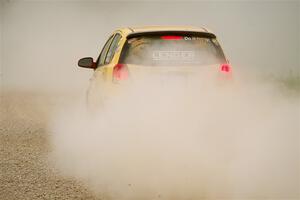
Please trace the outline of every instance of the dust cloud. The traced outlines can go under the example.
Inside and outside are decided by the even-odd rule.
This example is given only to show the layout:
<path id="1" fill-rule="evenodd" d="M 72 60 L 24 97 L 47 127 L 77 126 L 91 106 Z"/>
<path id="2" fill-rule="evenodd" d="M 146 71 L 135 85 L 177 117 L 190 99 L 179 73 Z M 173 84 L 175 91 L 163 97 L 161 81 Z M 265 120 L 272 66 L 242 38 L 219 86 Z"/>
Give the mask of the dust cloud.
<path id="1" fill-rule="evenodd" d="M 50 127 L 52 134 L 53 153 L 52 157 L 56 166 L 66 175 L 76 177 L 84 182 L 105 199 L 259 199 L 264 198 L 275 199 L 298 199 L 299 192 L 299 98 L 294 96 L 288 96 L 265 81 L 247 82 L 245 77 L 236 79 L 228 84 L 217 84 L 203 77 L 201 81 L 185 90 L 181 90 L 174 86 L 170 85 L 163 87 L 154 79 L 143 80 L 124 86 L 119 95 L 106 101 L 104 106 L 98 114 L 92 116 L 78 103 L 63 109 L 53 117 Z M 235 74 L 240 78 L 243 74 Z"/>
<path id="2" fill-rule="evenodd" d="M 0 35 L 1 109 L 0 118 L 6 122 L 0 125 L 5 137 L 12 136 L 25 130 L 32 139 L 31 133 L 41 135 L 49 146 L 39 145 L 38 149 L 46 149 L 51 164 L 60 171 L 63 177 L 75 177 L 105 199 L 288 199 L 299 199 L 299 159 L 299 66 L 300 36 L 299 21 L 299 2 L 162 2 L 43 1 L 0 0 Z M 120 94 L 107 101 L 102 111 L 95 116 L 90 116 L 86 109 L 85 100 L 85 93 L 92 71 L 76 68 L 78 59 L 85 56 L 97 57 L 111 31 L 119 27 L 141 25 L 183 25 L 206 26 L 214 31 L 233 67 L 235 80 L 229 84 L 215 84 L 204 78 L 202 83 L 180 92 L 175 86 L 161 87 L 152 79 L 125 86 Z M 7 185 L 3 185 L 4 193 L 10 198 L 10 186 L 15 183 L 16 191 L 24 191 L 17 197 L 26 197 L 27 188 L 10 180 L 17 180 L 18 171 L 9 166 L 2 171 L 7 179 Z M 17 149 L 12 142 L 10 148 L 22 152 L 26 146 L 21 139 Z M 49 189 L 40 191 L 52 195 L 54 186 L 51 182 Z M 33 179 L 31 186 L 32 196 L 36 195 L 36 184 Z M 14 152 L 8 148 L 7 159 L 13 159 Z M 38 170 L 29 165 L 30 173 L 38 175 Z M 28 154 L 20 157 L 21 163 L 26 163 Z M 71 191 L 61 196 L 65 199 L 71 198 Z M 31 126 L 41 120 L 37 127 Z M 22 138 L 22 133 L 14 138 Z M 31 121 L 24 126 L 25 121 Z"/>

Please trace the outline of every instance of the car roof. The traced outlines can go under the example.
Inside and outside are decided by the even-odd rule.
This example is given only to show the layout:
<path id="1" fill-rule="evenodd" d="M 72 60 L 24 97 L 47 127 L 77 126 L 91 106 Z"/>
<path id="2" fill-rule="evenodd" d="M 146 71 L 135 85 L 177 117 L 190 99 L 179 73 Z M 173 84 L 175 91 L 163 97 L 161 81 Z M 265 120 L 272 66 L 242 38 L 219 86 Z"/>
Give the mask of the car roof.
<path id="1" fill-rule="evenodd" d="M 206 28 L 202 27 L 186 26 L 143 26 L 141 27 L 130 27 L 118 29 L 118 31 L 122 32 L 125 36 L 127 36 L 131 34 L 144 33 L 153 32 L 172 31 L 185 32 L 183 31 L 192 32 L 196 32 L 209 33 L 213 34 L 211 31 Z"/>

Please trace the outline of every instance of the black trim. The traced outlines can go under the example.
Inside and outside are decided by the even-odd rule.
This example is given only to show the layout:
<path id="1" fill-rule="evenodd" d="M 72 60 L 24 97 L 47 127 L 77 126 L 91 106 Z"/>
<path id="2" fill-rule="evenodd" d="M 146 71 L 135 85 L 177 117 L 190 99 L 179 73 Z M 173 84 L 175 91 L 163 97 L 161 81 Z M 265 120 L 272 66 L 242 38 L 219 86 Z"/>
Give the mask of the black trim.
<path id="1" fill-rule="evenodd" d="M 153 31 L 149 32 L 141 32 L 131 33 L 127 36 L 127 40 L 128 39 L 141 36 L 155 36 L 165 34 L 173 34 L 187 36 L 194 36 L 210 38 L 216 38 L 216 36 L 212 33 L 205 32 L 187 31 Z"/>

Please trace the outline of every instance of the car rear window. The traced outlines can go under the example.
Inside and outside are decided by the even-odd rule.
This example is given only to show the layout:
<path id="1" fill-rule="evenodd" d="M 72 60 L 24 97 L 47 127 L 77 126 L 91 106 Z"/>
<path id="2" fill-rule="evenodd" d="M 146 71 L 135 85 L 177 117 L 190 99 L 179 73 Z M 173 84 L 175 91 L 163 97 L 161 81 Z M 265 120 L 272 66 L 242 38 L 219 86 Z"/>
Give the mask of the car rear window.
<path id="1" fill-rule="evenodd" d="M 219 64 L 225 62 L 225 57 L 221 48 L 216 38 L 212 37 L 192 35 L 176 34 L 163 34 L 159 35 L 155 34 L 157 35 L 138 36 L 127 39 L 122 51 L 119 63 L 152 66 L 197 66 Z"/>

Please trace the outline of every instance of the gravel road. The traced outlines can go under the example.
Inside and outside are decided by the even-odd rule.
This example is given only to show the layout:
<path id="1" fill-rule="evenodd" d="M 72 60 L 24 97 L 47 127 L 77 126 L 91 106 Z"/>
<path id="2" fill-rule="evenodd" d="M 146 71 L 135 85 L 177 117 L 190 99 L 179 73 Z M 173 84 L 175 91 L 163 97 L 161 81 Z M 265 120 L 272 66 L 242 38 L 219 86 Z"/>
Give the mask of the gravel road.
<path id="1" fill-rule="evenodd" d="M 83 185 L 81 182 L 72 178 L 62 176 L 54 167 L 51 167 L 48 156 L 51 151 L 48 138 L 49 134 L 46 129 L 50 111 L 56 107 L 55 99 L 52 99 L 48 96 L 32 92 L 1 92 L 0 113 L 0 200 L 16 200 L 52 199 L 85 199 L 89 200 L 100 199 Z"/>
<path id="2" fill-rule="evenodd" d="M 58 200 L 63 199 L 83 199 L 87 200 L 108 199 L 104 196 L 100 196 L 96 194 L 92 187 L 88 187 L 86 182 L 81 182 L 79 178 L 68 177 L 54 167 L 56 163 L 51 160 L 51 153 L 54 152 L 50 139 L 53 133 L 50 132 L 48 127 L 53 115 L 61 108 L 78 99 L 71 95 L 66 95 L 25 91 L 21 92 L 9 91 L 1 91 L 0 96 L 0 200 L 17 200 L 54 199 Z M 241 161 L 251 162 L 257 171 L 251 173 L 255 175 L 263 175 L 265 179 L 260 179 L 260 177 L 251 177 L 250 184 L 247 178 L 251 176 L 240 172 L 247 171 L 247 167 L 240 167 L 239 179 L 241 183 L 242 192 L 245 191 L 256 192 L 255 187 L 262 186 L 262 190 L 257 190 L 258 194 L 267 195 L 271 197 L 279 197 L 277 199 L 299 199 L 299 182 L 297 178 L 299 171 L 297 167 L 299 163 L 298 144 L 298 128 L 294 125 L 299 115 L 296 110 L 291 110 L 293 105 L 289 105 L 288 110 L 282 109 L 287 117 L 286 121 L 273 117 L 285 126 L 277 126 L 290 132 L 271 132 L 272 136 L 272 140 L 268 140 L 269 133 L 259 132 L 259 137 L 253 137 L 253 133 L 246 137 L 241 139 L 242 144 L 249 145 L 248 141 L 256 144 L 256 148 L 262 150 L 253 153 L 253 149 L 248 146 L 249 152 L 240 147 L 244 151 L 242 155 L 247 155 L 245 160 L 241 155 Z M 277 113 L 282 110 L 278 108 L 277 112 L 266 109 L 270 113 Z M 280 198 L 286 196 L 297 197 L 295 198 Z M 252 198 L 255 199 L 274 199 L 276 198 Z M 268 170 L 264 166 L 272 166 Z M 216 169 L 221 175 L 223 171 Z M 264 129 L 268 130 L 266 125 L 264 123 Z M 221 146 L 217 149 L 227 149 Z M 128 164 L 120 162 L 126 167 Z M 257 161 L 265 161 L 262 164 Z M 267 175 L 261 173 L 267 171 Z M 214 179 L 207 179 L 212 181 L 214 184 Z M 132 181 L 131 176 L 128 180 Z M 261 152 L 265 153 L 260 156 Z M 139 155 L 134 153 L 131 155 Z M 246 162 L 239 162 L 243 164 Z"/>

